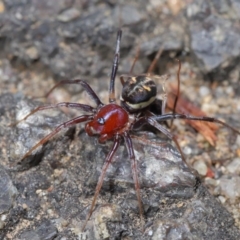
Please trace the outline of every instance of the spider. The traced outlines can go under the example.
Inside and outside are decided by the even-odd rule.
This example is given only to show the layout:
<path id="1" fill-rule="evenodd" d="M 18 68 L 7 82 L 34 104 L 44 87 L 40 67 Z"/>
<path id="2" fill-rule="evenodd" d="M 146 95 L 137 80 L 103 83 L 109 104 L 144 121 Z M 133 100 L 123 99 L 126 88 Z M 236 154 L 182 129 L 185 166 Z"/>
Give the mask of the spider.
<path id="1" fill-rule="evenodd" d="M 109 104 L 102 103 L 100 99 L 86 81 L 80 79 L 72 80 L 63 80 L 53 87 L 46 95 L 47 97 L 57 86 L 65 84 L 80 84 L 95 103 L 97 107 L 79 103 L 63 102 L 52 105 L 40 106 L 35 109 L 15 124 L 27 119 L 30 116 L 39 111 L 61 107 L 74 108 L 85 112 L 86 114 L 78 116 L 57 126 L 54 130 L 43 138 L 36 144 L 20 159 L 19 163 L 28 156 L 36 149 L 42 145 L 64 128 L 68 128 L 79 123 L 85 122 L 85 131 L 90 136 L 98 136 L 99 143 L 103 143 L 109 140 L 113 140 L 113 144 L 107 155 L 98 180 L 93 198 L 88 215 L 82 227 L 83 232 L 94 210 L 97 199 L 101 189 L 106 172 L 113 159 L 113 158 L 123 138 L 125 143 L 131 163 L 131 167 L 134 184 L 138 205 L 142 227 L 144 224 L 144 214 L 140 192 L 140 185 L 137 170 L 137 165 L 132 140 L 134 133 L 145 125 L 150 125 L 164 134 L 176 143 L 179 150 L 180 148 L 175 138 L 167 128 L 159 123 L 179 118 L 191 120 L 196 120 L 220 123 L 225 126 L 240 134 L 240 132 L 229 125 L 217 119 L 209 117 L 198 117 L 183 115 L 185 114 L 165 113 L 164 110 L 165 100 L 160 100 L 156 98 L 156 84 L 151 78 L 149 74 L 132 76 L 132 74 L 126 75 L 122 75 L 120 78 L 123 88 L 121 96 L 121 106 L 116 104 L 115 91 L 115 80 L 118 68 L 122 30 L 118 30 L 117 35 L 117 39 L 115 52 L 110 79 L 109 96 Z M 161 105 L 160 111 L 154 112 L 154 106 Z"/>

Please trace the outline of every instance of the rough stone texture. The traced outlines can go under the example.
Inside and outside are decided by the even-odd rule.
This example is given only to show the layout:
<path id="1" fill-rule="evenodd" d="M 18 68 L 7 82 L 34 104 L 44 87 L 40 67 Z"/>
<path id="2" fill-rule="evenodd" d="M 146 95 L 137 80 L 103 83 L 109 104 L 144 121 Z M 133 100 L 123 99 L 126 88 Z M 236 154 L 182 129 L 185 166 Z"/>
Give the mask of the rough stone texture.
<path id="1" fill-rule="evenodd" d="M 105 76 L 109 69 L 109 62 L 112 58 L 112 51 L 114 47 L 114 33 L 120 27 L 124 28 L 124 37 L 121 56 L 124 59 L 129 57 L 129 52 L 134 52 L 137 44 L 140 44 L 141 56 L 148 57 L 160 48 L 164 50 L 167 58 L 173 57 L 167 53 L 178 53 L 184 50 L 185 54 L 191 53 L 192 59 L 200 68 L 202 72 L 215 80 L 225 79 L 235 67 L 234 62 L 238 61 L 240 48 L 239 37 L 239 15 L 240 9 L 238 1 L 220 1 L 194 0 L 189 5 L 187 1 L 177 1 L 172 5 L 173 0 L 168 3 L 151 1 L 146 5 L 145 1 L 131 2 L 122 1 L 119 6 L 116 2 L 104 3 L 92 1 L 58 1 L 58 4 L 46 1 L 5 1 L 5 7 L 0 16 L 1 25 L 0 34 L 2 49 L 14 61 L 28 65 L 35 61 L 39 61 L 43 64 L 58 78 L 86 77 L 90 76 L 95 77 Z M 124 66 L 123 71 L 129 70 L 129 66 Z M 143 70 L 143 66 L 139 69 Z"/>
<path id="2" fill-rule="evenodd" d="M 123 28 L 119 73 L 128 73 L 139 44 L 140 48 L 140 57 L 134 69 L 135 73 L 145 73 L 159 47 L 163 49 L 162 57 L 156 69 L 156 75 L 169 70 L 175 80 L 177 69 L 171 62 L 176 56 L 182 58 L 182 90 L 189 98 L 217 117 L 220 117 L 239 129 L 239 94 L 240 96 L 238 61 L 239 6 L 237 1 L 194 1 L 189 5 L 184 1 L 148 1 L 122 1 L 120 5 L 114 1 L 42 1 L 6 0 L 0 2 L 0 140 L 1 175 L 0 184 L 5 194 L 1 195 L 0 204 L 8 198 L 8 205 L 2 205 L 5 210 L 0 216 L 0 239 L 175 239 L 240 239 L 239 230 L 233 224 L 239 225 L 239 206 L 238 195 L 229 200 L 233 188 L 231 180 L 234 174 L 239 174 L 236 163 L 230 168 L 235 170 L 226 171 L 224 163 L 226 158 L 232 160 L 234 154 L 240 156 L 240 140 L 227 130 L 221 134 L 215 155 L 209 160 L 213 149 L 187 126 L 178 126 L 179 136 L 185 139 L 183 149 L 192 164 L 195 155 L 214 173 L 214 177 L 203 179 L 216 198 L 211 196 L 192 170 L 182 163 L 178 153 L 162 136 L 146 135 L 150 143 L 135 141 L 134 145 L 138 158 L 138 165 L 146 220 L 145 233 L 141 230 L 137 205 L 127 153 L 123 142 L 117 153 L 114 163 L 109 169 L 93 215 L 86 228 L 86 232 L 81 233 L 80 229 L 87 215 L 101 167 L 112 142 L 100 146 L 95 138 L 89 138 L 83 131 L 83 126 L 64 131 L 42 147 L 20 165 L 15 166 L 24 153 L 37 141 L 59 123 L 80 113 L 64 111 L 49 111 L 38 113 L 19 125 L 11 128 L 6 125 L 19 119 L 31 109 L 44 103 L 26 97 L 42 96 L 54 85 L 53 76 L 55 80 L 80 77 L 89 81 L 104 103 L 108 101 L 108 81 L 114 52 L 116 33 L 119 26 Z M 78 101 L 89 104 L 88 100 L 79 86 L 66 86 L 66 90 L 55 90 L 49 101 Z M 196 77 L 201 72 L 215 80 L 224 79 L 223 85 L 216 83 L 212 86 Z M 206 84 L 205 96 L 198 89 Z M 219 202 L 226 205 L 231 212 L 231 216 Z M 234 176 L 234 183 L 238 181 L 238 176 Z"/>
<path id="3" fill-rule="evenodd" d="M 3 24 L 0 30 L 0 37 L 4 47 L 2 50 L 9 55 L 12 61 L 29 65 L 35 61 L 39 61 L 45 65 L 57 78 L 71 78 L 79 76 L 84 77 L 100 77 L 109 74 L 110 65 L 113 56 L 112 52 L 115 46 L 115 33 L 119 27 L 124 27 L 124 37 L 121 46 L 121 59 L 129 59 L 129 52 L 135 52 L 137 44 L 141 43 L 141 51 L 143 56 L 148 56 L 157 51 L 161 46 L 164 50 L 171 51 L 180 51 L 183 46 L 183 37 L 184 31 L 179 20 L 180 16 L 176 18 L 176 22 L 172 22 L 172 15 L 166 14 L 159 15 L 155 13 L 151 7 L 146 11 L 145 1 L 137 3 L 134 2 L 126 4 L 124 1 L 121 5 L 115 4 L 104 4 L 93 1 L 88 1 L 84 3 L 77 1 L 61 1 L 53 4 L 46 1 L 24 1 L 20 2 L 10 1 L 6 1 L 6 11 L 1 14 L 0 19 Z M 129 64 L 123 69 L 125 72 L 130 70 Z M 169 27 L 169 20 L 173 23 Z M 160 9 L 163 2 L 157 7 Z M 140 71 L 144 71 L 143 66 Z"/>
<path id="4" fill-rule="evenodd" d="M 0 166 L 0 195 L 1 193 L 0 200 L 1 198 L 0 205 L 0 214 L 2 214 L 9 211 L 9 210 L 12 206 L 15 198 L 17 194 L 17 191 L 11 180 L 11 179 L 3 167 Z"/>
<path id="5" fill-rule="evenodd" d="M 18 167 L 14 167 L 23 154 L 21 149 L 25 149 L 25 145 L 18 144 L 19 139 L 26 139 L 22 141 L 29 147 L 28 139 L 32 139 L 32 144 L 41 136 L 48 132 L 48 125 L 58 122 L 61 115 L 49 115 L 45 122 L 41 121 L 41 112 L 31 120 L 19 124 L 14 129 L 6 126 L 4 134 L 4 141 L 8 146 L 12 143 L 8 153 L 9 159 L 4 158 L 4 164 L 10 175 L 11 179 L 6 174 L 1 175 L 9 185 L 12 180 L 18 191 L 17 197 L 14 201 L 14 205 L 4 215 L 4 227 L 1 234 L 1 238 L 26 239 L 60 239 L 64 237 L 68 239 L 118 239 L 122 238 L 139 239 L 176 239 L 177 235 L 181 239 L 199 239 L 203 238 L 220 239 L 238 239 L 240 234 L 233 224 L 233 220 L 228 212 L 207 192 L 194 172 L 184 164 L 178 152 L 166 141 L 162 141 L 153 134 L 149 133 L 138 133 L 141 137 L 145 135 L 146 143 L 139 139 L 134 140 L 134 147 L 138 165 L 138 170 L 141 186 L 141 194 L 144 207 L 146 224 L 144 234 L 142 232 L 139 220 L 138 207 L 135 194 L 131 171 L 131 167 L 127 152 L 123 143 L 117 152 L 112 165 L 108 169 L 104 182 L 102 190 L 97 202 L 97 207 L 86 228 L 84 233 L 81 232 L 81 227 L 85 221 L 102 165 L 112 143 L 111 141 L 101 145 L 97 143 L 96 138 L 87 136 L 81 129 L 77 131 L 77 135 L 73 138 L 74 131 L 64 133 L 44 146 L 35 154 L 31 156 Z M 39 103 L 24 99 L 20 102 L 18 97 L 9 95 L 8 99 L 12 100 L 12 104 L 20 103 L 16 109 L 16 117 L 25 109 Z M 8 108 L 4 107 L 4 119 L 1 124 L 9 123 Z M 32 168 L 30 162 L 37 162 L 41 162 Z M 6 100 L 6 94 L 0 97 Z M 9 195 L 12 190 L 7 188 Z M 5 195 L 0 195 L 1 201 Z"/>
<path id="6" fill-rule="evenodd" d="M 239 3 L 236 1 L 227 1 L 223 0 L 219 1 L 210 1 L 204 0 L 198 1 L 197 0 L 189 4 L 186 10 L 189 20 L 190 46 L 195 58 L 199 63 L 199 65 L 204 73 L 209 75 L 212 79 L 227 79 L 228 74 L 235 66 L 235 62 L 239 61 L 240 49 L 240 42 L 239 7 Z"/>

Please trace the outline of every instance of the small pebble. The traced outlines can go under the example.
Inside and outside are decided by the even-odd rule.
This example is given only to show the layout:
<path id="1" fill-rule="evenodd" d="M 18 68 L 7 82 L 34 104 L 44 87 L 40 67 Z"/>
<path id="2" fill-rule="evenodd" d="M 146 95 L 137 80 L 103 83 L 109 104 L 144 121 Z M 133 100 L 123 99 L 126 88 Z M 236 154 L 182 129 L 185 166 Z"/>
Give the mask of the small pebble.
<path id="1" fill-rule="evenodd" d="M 226 89 L 226 93 L 229 95 L 234 96 L 234 91 L 232 86 L 228 86 Z"/>
<path id="2" fill-rule="evenodd" d="M 215 187 L 219 184 L 218 183 L 215 179 L 208 177 L 206 177 L 205 180 L 206 185 Z"/>
<path id="3" fill-rule="evenodd" d="M 58 20 L 62 22 L 68 22 L 73 20 L 79 17 L 80 15 L 80 14 L 79 10 L 78 10 L 74 8 L 69 8 L 71 9 L 68 9 L 64 11 L 60 14 L 58 16 Z"/>
<path id="4" fill-rule="evenodd" d="M 37 48 L 33 46 L 32 46 L 28 48 L 27 47 L 26 52 L 27 56 L 32 60 L 37 60 L 39 57 L 39 53 Z"/>
<path id="5" fill-rule="evenodd" d="M 42 195 L 42 189 L 37 189 L 36 192 L 36 194 L 41 195 Z"/>
<path id="6" fill-rule="evenodd" d="M 220 186 L 222 194 L 223 194 L 228 198 L 230 198 L 230 200 L 235 201 L 240 195 L 240 187 L 239 189 L 240 183 L 240 178 L 239 176 L 235 176 L 231 177 L 224 175 L 220 180 Z"/>
<path id="7" fill-rule="evenodd" d="M 226 167 L 227 171 L 230 173 L 240 173 L 240 158 L 234 158 Z"/>
<path id="8" fill-rule="evenodd" d="M 183 153 L 186 155 L 190 155 L 192 153 L 192 149 L 190 147 L 186 146 L 183 148 Z"/>
<path id="9" fill-rule="evenodd" d="M 206 164 L 204 163 L 206 162 L 201 161 L 197 160 L 199 161 L 195 161 L 193 165 L 193 168 L 198 171 L 198 173 L 202 176 L 206 176 L 208 169 Z"/>
<path id="10" fill-rule="evenodd" d="M 0 220 L 0 229 L 3 229 L 5 225 L 5 223 L 4 222 Z"/>
<path id="11" fill-rule="evenodd" d="M 202 111 L 209 113 L 209 114 L 213 114 L 219 111 L 219 106 L 215 104 L 209 103 L 203 103 L 201 107 Z"/>
<path id="12" fill-rule="evenodd" d="M 199 89 L 199 93 L 201 97 L 204 97 L 210 94 L 210 92 L 209 88 L 205 86 L 201 86 Z"/>
<path id="13" fill-rule="evenodd" d="M 236 144 L 239 145 L 240 145 L 240 135 L 238 135 L 236 140 Z"/>
<path id="14" fill-rule="evenodd" d="M 226 201 L 226 198 L 220 195 L 218 198 L 223 205 Z"/>

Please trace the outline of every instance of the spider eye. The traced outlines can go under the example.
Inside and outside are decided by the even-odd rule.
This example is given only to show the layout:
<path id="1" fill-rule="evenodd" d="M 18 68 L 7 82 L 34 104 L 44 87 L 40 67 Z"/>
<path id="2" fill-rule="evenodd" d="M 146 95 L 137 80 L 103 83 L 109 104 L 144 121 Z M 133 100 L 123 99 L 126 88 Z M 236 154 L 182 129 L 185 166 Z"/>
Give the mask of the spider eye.
<path id="1" fill-rule="evenodd" d="M 97 120 L 100 125 L 104 125 L 105 123 L 105 119 L 101 117 L 102 118 L 98 118 Z"/>

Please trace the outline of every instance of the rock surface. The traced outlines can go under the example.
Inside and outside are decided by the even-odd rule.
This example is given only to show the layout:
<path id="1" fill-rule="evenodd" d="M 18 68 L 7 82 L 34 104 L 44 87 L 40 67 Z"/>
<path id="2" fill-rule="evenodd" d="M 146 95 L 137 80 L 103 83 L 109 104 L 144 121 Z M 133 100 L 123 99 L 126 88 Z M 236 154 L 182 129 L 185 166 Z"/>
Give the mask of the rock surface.
<path id="1" fill-rule="evenodd" d="M 122 1 L 120 5 L 114 1 L 53 1 L 26 1 L 6 0 L 0 2 L 0 140 L 0 190 L 0 239 L 212 239 L 240 239 L 240 231 L 236 226 L 240 227 L 239 197 L 236 193 L 239 174 L 240 139 L 226 129 L 219 130 L 218 139 L 215 150 L 186 124 L 178 124 L 178 138 L 189 163 L 197 168 L 204 177 L 201 181 L 192 170 L 183 163 L 178 152 L 162 135 L 139 134 L 146 137 L 149 141 L 135 140 L 134 147 L 138 160 L 138 168 L 141 185 L 141 193 L 145 214 L 145 232 L 142 232 L 128 155 L 123 142 L 117 153 L 113 164 L 109 169 L 93 215 L 83 234 L 80 229 L 86 218 L 101 168 L 112 142 L 110 141 L 103 145 L 98 144 L 97 139 L 86 136 L 83 130 L 83 125 L 64 131 L 35 152 L 20 165 L 16 165 L 26 151 L 58 124 L 80 113 L 62 110 L 40 112 L 15 127 L 7 127 L 10 123 L 14 122 L 35 107 L 44 104 L 31 98 L 44 95 L 60 79 L 82 78 L 88 81 L 103 101 L 107 104 L 109 76 L 114 53 L 117 29 L 122 26 L 123 32 L 119 70 L 119 74 L 129 72 L 138 46 L 140 46 L 140 56 L 134 69 L 135 74 L 146 72 L 156 52 L 162 47 L 163 53 L 154 73 L 159 74 L 171 74 L 169 81 L 176 81 L 177 65 L 173 60 L 177 57 L 182 60 L 181 88 L 191 101 L 199 105 L 209 114 L 222 119 L 239 129 L 240 100 L 239 75 L 239 6 L 237 1 L 197 1 L 163 1 Z M 53 92 L 47 101 L 54 102 L 71 101 L 89 104 L 90 100 L 84 94 L 80 86 L 65 86 Z M 200 79 L 200 72 L 205 79 L 215 80 L 213 85 Z M 117 91 L 122 88 L 117 80 Z M 231 214 L 220 204 L 223 203 Z M 176 134 L 176 129 L 170 130 Z"/>
<path id="2" fill-rule="evenodd" d="M 6 201 L 6 196 L 16 196 L 10 198 L 10 204 L 2 213 L 2 238 L 23 239 L 112 239 L 128 238 L 135 239 L 200 239 L 205 236 L 214 239 L 237 239 L 240 235 L 229 213 L 212 197 L 201 183 L 195 172 L 187 167 L 174 147 L 166 141 L 162 141 L 153 134 L 139 133 L 139 137 L 145 136 L 144 140 L 134 139 L 134 148 L 138 166 L 138 174 L 140 179 L 142 200 L 145 212 L 145 231 L 142 233 L 131 171 L 131 164 L 123 142 L 119 148 L 113 161 L 107 172 L 100 195 L 97 201 L 97 206 L 83 233 L 81 228 L 86 218 L 101 168 L 111 145 L 111 141 L 101 145 L 97 143 L 96 138 L 87 136 L 81 128 L 76 131 L 67 131 L 46 144 L 19 166 L 15 164 L 21 157 L 26 145 L 29 149 L 39 137 L 48 133 L 49 124 L 58 123 L 59 119 L 64 118 L 61 114 L 49 116 L 42 123 L 40 112 L 31 119 L 14 127 L 6 127 L 3 140 L 10 148 L 8 153 L 9 159 L 4 159 L 0 170 L 5 174 L 1 174 L 0 188 L 8 185 L 13 187 L 5 188 L 5 194 L 0 196 L 0 202 Z M 8 99 L 12 99 L 12 104 L 20 103 L 16 109 L 16 117 L 24 109 L 35 104 L 32 100 L 25 99 L 21 101 L 15 96 L 8 95 Z M 9 123 L 8 109 L 4 107 L 5 113 L 1 124 Z M 19 144 L 19 139 L 23 139 L 23 145 Z M 38 165 L 33 167 L 31 162 Z M 6 94 L 0 98 L 6 98 Z M 223 224 L 226 228 L 222 228 Z"/>

